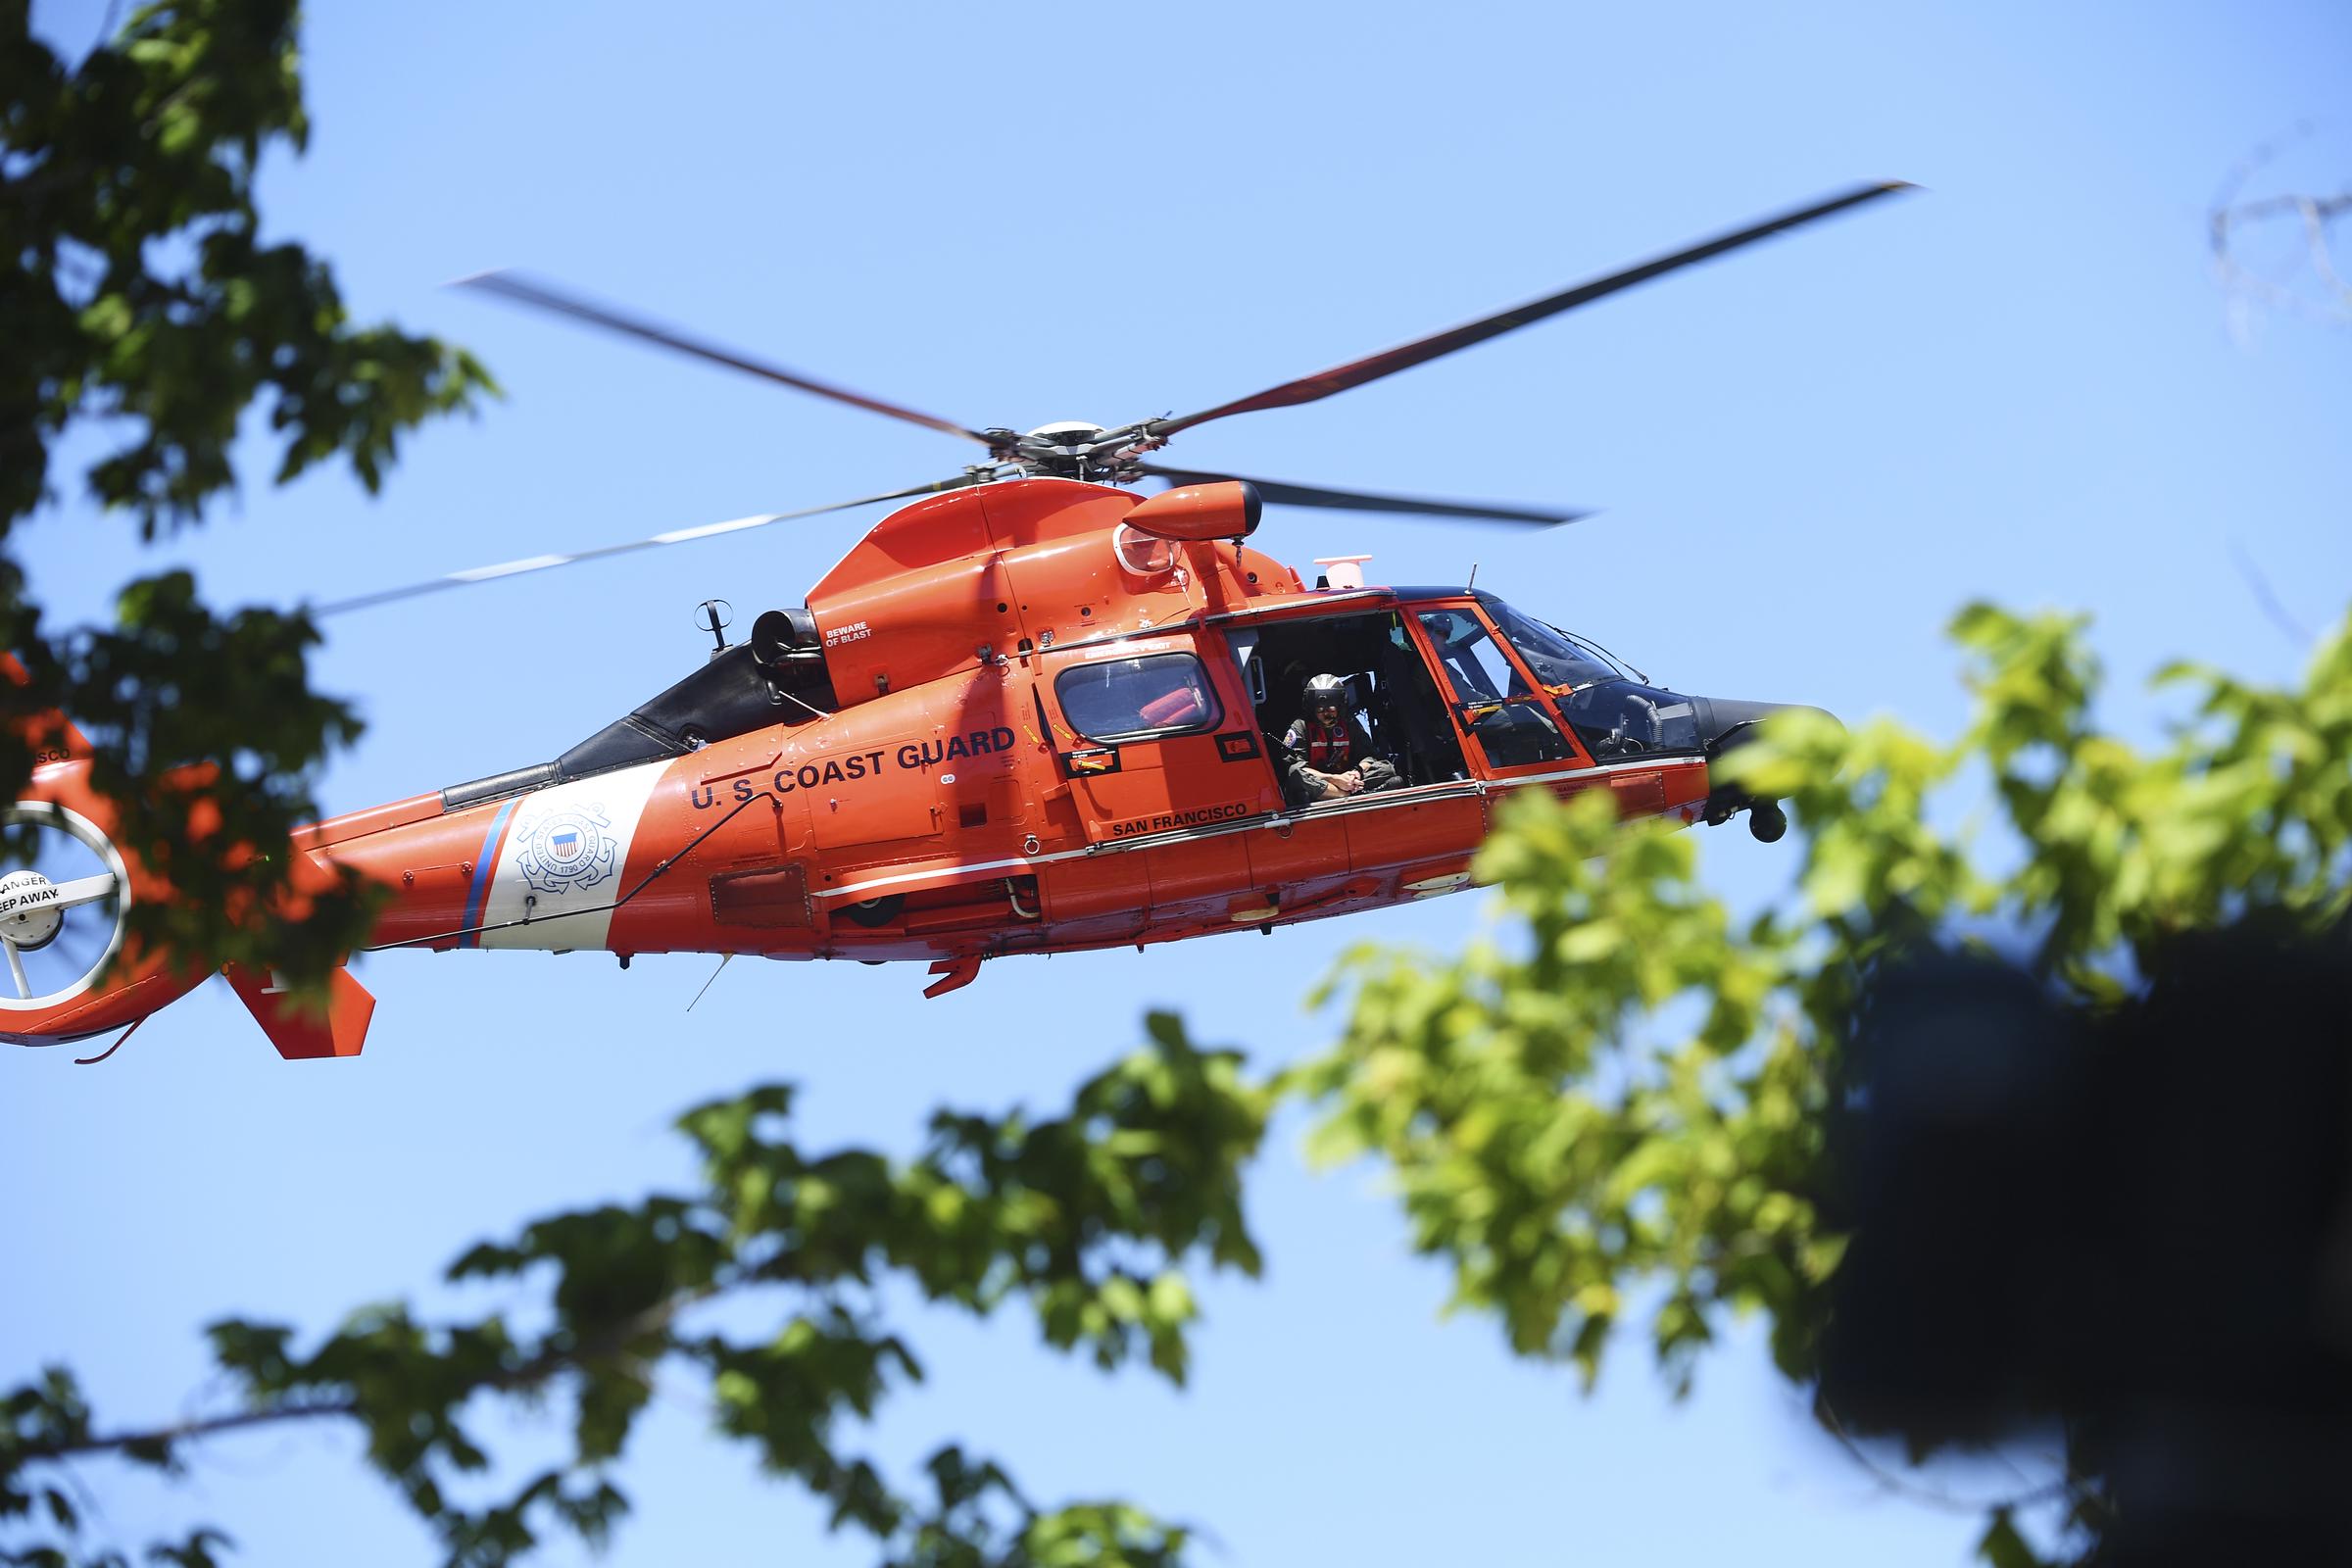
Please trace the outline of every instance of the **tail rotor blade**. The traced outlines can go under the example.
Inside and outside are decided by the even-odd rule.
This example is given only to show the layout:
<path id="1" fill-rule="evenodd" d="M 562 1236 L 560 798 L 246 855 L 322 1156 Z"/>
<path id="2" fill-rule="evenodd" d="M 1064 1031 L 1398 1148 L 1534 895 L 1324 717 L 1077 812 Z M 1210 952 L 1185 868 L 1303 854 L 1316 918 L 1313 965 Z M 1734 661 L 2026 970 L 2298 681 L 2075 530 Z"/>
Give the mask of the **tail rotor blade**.
<path id="1" fill-rule="evenodd" d="M 1267 503 L 1331 510 L 1439 516 L 1549 527 L 1575 521 L 1592 514 L 1590 511 L 1564 508 L 1535 509 L 1488 503 L 1405 496 L 1302 485 L 1233 474 L 1172 468 L 1142 463 L 1138 470 L 1182 485 L 1240 479 L 1253 486 Z"/>
<path id="2" fill-rule="evenodd" d="M 311 608 L 314 616 L 338 614 L 455 588 L 552 569 L 662 546 L 680 544 L 822 514 L 956 489 L 984 481 L 988 475 L 967 473 L 955 478 L 834 504 L 785 513 L 760 514 L 665 532 L 642 539 L 566 554 L 542 555 L 450 573 L 429 580 L 357 596 Z"/>
<path id="3" fill-rule="evenodd" d="M 604 304 L 593 302 L 514 270 L 499 270 L 458 279 L 455 286 L 474 288 L 539 310 L 564 315 L 595 326 L 745 372 L 820 397 L 997 448 L 996 439 L 944 418 L 888 402 L 760 360 Z"/>
<path id="4" fill-rule="evenodd" d="M 76 927 L 70 915 L 66 929 L 61 932 L 52 949 L 59 970 L 76 979 L 96 969 L 104 956 L 107 933 L 84 927 Z"/>

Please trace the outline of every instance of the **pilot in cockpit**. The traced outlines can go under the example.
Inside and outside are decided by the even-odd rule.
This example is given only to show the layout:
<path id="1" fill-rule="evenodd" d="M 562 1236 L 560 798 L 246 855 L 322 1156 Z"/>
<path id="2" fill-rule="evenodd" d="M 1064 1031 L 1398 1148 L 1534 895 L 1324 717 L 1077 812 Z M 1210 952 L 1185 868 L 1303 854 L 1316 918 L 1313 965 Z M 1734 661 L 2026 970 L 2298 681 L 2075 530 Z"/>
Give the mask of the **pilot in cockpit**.
<path id="1" fill-rule="evenodd" d="M 1304 686 L 1301 713 L 1283 736 L 1285 794 L 1296 805 L 1311 805 L 1398 787 L 1403 781 L 1394 765 L 1376 754 L 1369 735 L 1348 710 L 1345 681 L 1327 672 L 1309 677 Z"/>

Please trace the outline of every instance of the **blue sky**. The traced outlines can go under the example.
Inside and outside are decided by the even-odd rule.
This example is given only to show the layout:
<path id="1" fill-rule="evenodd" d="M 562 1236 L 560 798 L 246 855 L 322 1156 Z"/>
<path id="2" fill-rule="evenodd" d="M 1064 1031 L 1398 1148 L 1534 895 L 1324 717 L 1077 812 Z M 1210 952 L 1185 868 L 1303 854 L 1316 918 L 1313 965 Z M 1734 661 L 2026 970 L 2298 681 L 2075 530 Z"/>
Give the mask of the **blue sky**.
<path id="1" fill-rule="evenodd" d="M 2119 727 L 2153 738 L 2165 710 L 2138 683 L 2176 655 L 2285 681 L 2304 656 L 2240 576 L 2242 555 L 2306 629 L 2345 610 L 2352 336 L 2270 312 L 2233 327 L 2202 246 L 2212 193 L 2249 148 L 2342 101 L 2352 20 L 2339 5 L 1621 8 L 1195 5 L 1170 9 L 495 6 L 316 6 L 307 33 L 312 152 L 267 169 L 265 213 L 332 259 L 355 310 L 473 346 L 508 388 L 482 418 L 418 434 L 380 499 L 336 472 L 247 491 L 208 528 L 149 554 L 74 494 L 19 537 L 56 613 L 98 614 L 126 576 L 184 559 L 219 602 L 288 603 L 946 476 L 967 458 L 952 441 L 538 320 L 438 285 L 488 266 L 526 266 L 823 376 L 977 425 L 1133 417 L 1219 402 L 1867 178 L 1907 177 L 1928 189 L 1322 404 L 1223 422 L 1181 438 L 1168 461 L 1328 484 L 1598 506 L 1597 517 L 1541 536 L 1278 513 L 1257 541 L 1287 561 L 1369 551 L 1375 579 L 1491 585 L 1688 690 L 1886 713 L 1949 734 L 1963 709 L 1941 624 L 1968 598 L 2093 611 Z M 7 1374 L 70 1360 L 111 1417 L 169 1417 L 203 1391 L 199 1323 L 238 1311 L 322 1328 L 356 1302 L 416 1293 L 466 1244 L 544 1211 L 687 1178 L 674 1111 L 773 1076 L 802 1081 L 805 1140 L 909 1148 L 930 1105 L 1052 1104 L 1162 1005 L 1272 1065 L 1328 1036 L 1300 996 L 1351 941 L 1456 946 L 1483 918 L 1477 895 L 1354 920 L 1136 953 L 991 964 L 967 991 L 924 1003 L 916 969 L 733 964 L 688 1015 L 708 960 L 393 954 L 361 966 L 381 1005 L 360 1063 L 281 1065 L 223 987 L 201 990 L 96 1070 L 31 1052 L 0 1059 L 0 1227 L 25 1271 L 0 1298 Z M 931 1380 L 885 1406 L 869 1446 L 902 1460 L 956 1438 L 1000 1455 L 1040 1498 L 1117 1493 L 1210 1527 L 1225 1562 L 1960 1562 L 1977 1521 L 1890 1495 L 1815 1432 L 1750 1325 L 1734 1325 L 1678 1403 L 1629 1341 L 1589 1399 L 1568 1373 L 1510 1361 L 1488 1321 L 1440 1317 L 1446 1290 L 1366 1172 L 1309 1173 L 1291 1123 L 1270 1142 L 1252 1201 L 1268 1277 L 1211 1286 L 1188 1392 L 1058 1361 L 1020 1319 L 910 1318 Z M 695 602 L 794 606 L 870 516 L 766 530 L 333 621 L 317 679 L 362 704 L 370 733 L 323 781 L 328 809 L 348 809 L 554 756 L 696 663 Z M 299 1433 L 220 1446 L 177 1500 L 90 1472 L 107 1523 L 127 1541 L 193 1515 L 226 1522 L 254 1563 L 416 1563 L 431 1548 L 341 1436 Z M 866 1561 L 799 1498 L 701 1438 L 695 1389 L 668 1386 L 619 1476 L 639 1506 L 608 1560 Z M 1706 841 L 1709 877 L 1737 900 L 1770 897 L 1794 860 L 1733 830 Z M 2333 189 L 2352 172 L 2352 125 L 2336 122 L 2289 148 L 2278 178 Z M 94 36 L 100 5 L 43 3 L 35 25 L 61 41 Z M 2011 1483 L 1997 1465 L 1939 1478 L 1970 1497 Z"/>

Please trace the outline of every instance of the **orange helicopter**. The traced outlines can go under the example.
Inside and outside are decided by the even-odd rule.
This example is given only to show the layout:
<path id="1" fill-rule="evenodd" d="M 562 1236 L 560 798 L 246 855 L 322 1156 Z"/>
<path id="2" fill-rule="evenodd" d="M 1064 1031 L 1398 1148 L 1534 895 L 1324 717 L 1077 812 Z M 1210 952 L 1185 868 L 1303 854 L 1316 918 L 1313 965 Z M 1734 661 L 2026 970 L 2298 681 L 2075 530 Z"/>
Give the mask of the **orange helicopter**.
<path id="1" fill-rule="evenodd" d="M 1582 514 L 1344 491 L 1165 467 L 1145 460 L 1179 432 L 1219 417 L 1326 397 L 1909 186 L 1869 184 L 1527 304 L 1203 412 L 1106 428 L 1076 422 L 980 431 L 808 378 L 503 272 L 467 280 L 477 287 L 983 445 L 989 457 L 952 479 L 830 507 L 734 520 L 571 556 L 537 557 L 321 607 L 326 613 L 876 502 L 900 501 L 794 609 L 768 610 L 731 646 L 718 600 L 705 607 L 716 646 L 700 668 L 554 760 L 321 821 L 295 839 L 318 866 L 351 866 L 387 892 L 368 950 L 482 948 L 738 955 L 928 963 L 931 997 L 967 985 L 989 958 L 1152 943 L 1334 916 L 1463 889 L 1499 799 L 1521 789 L 1607 793 L 1622 815 L 1718 824 L 1742 811 L 1767 843 L 1787 829 L 1781 808 L 1713 779 L 1710 764 L 1785 705 L 1676 694 L 1583 639 L 1472 588 L 1366 586 L 1356 558 L 1330 559 L 1314 583 L 1249 544 L 1266 503 L 1552 525 Z M 206 978 L 125 942 L 127 907 L 174 891 L 114 846 L 109 805 L 90 789 L 87 742 L 52 715 L 61 742 L 6 815 L 41 842 L 32 864 L 0 879 L 0 1039 L 44 1044 L 133 1026 Z M 356 1055 L 374 1004 L 346 968 L 334 973 L 325 1009 L 292 1009 L 269 976 L 230 968 L 230 983 L 286 1057 Z M 1124 488 L 1147 476 L 1170 486 L 1146 498 Z"/>

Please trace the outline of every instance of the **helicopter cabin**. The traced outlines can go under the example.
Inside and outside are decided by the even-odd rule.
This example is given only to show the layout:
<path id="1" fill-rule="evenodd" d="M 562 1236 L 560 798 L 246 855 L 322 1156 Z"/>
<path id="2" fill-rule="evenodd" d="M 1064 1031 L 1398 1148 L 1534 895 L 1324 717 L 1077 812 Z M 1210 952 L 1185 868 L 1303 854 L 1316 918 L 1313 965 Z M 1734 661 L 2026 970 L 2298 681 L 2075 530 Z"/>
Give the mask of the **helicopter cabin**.
<path id="1" fill-rule="evenodd" d="M 1243 542 L 1256 522 L 1254 500 L 1240 483 L 1185 487 L 1144 500 L 1109 487 L 1033 478 L 944 496 L 887 517 L 809 595 L 813 630 L 844 710 L 929 707 L 923 735 L 885 751 L 935 770 L 944 834 L 967 847 L 955 863 L 1002 871 L 1007 858 L 1036 879 L 996 904 L 1038 913 L 1037 945 L 1058 948 L 1135 941 L 1332 913 L 1461 888 L 1497 793 L 1518 787 L 1609 788 L 1627 815 L 1698 812 L 1707 795 L 1703 750 L 1689 701 L 1652 687 L 1604 653 L 1483 594 L 1456 588 L 1314 587 Z M 862 807 L 829 793 L 813 833 L 820 862 L 811 891 L 875 941 L 953 914 L 969 882 L 941 886 L 899 856 L 930 847 L 908 808 Z M 1302 798 L 1283 746 L 1313 675 L 1341 681 L 1347 718 L 1396 773 L 1390 787 L 1322 803 Z M 993 937 L 996 952 L 1026 945 L 1019 929 Z"/>
<path id="2" fill-rule="evenodd" d="M 1074 806 L 1072 826 L 1095 849 L 1143 852 L 1155 916 L 1204 925 L 1289 918 L 1452 891 L 1466 884 L 1468 857 L 1484 839 L 1496 795 L 1521 787 L 1611 790 L 1623 815 L 1699 814 L 1708 796 L 1704 751 L 1691 701 L 1648 686 L 1599 651 L 1519 613 L 1494 596 L 1454 587 L 1302 590 L 1244 611 L 1203 616 L 1187 637 L 1104 638 L 1044 660 L 1037 688 Z M 1343 724 L 1394 772 L 1378 787 L 1318 799 L 1299 787 L 1308 760 L 1297 745 L 1310 679 L 1339 686 Z M 1265 896 L 1236 901 L 1237 886 Z"/>

